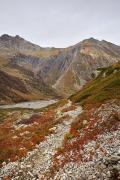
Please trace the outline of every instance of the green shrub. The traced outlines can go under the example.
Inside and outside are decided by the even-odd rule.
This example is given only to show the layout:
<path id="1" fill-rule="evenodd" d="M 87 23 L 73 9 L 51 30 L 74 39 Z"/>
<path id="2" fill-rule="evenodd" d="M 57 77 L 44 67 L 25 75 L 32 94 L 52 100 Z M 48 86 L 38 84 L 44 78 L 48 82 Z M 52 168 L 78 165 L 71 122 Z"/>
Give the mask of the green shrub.
<path id="1" fill-rule="evenodd" d="M 74 135 L 70 133 L 67 133 L 66 136 L 66 138 L 70 140 L 70 139 L 74 138 Z"/>

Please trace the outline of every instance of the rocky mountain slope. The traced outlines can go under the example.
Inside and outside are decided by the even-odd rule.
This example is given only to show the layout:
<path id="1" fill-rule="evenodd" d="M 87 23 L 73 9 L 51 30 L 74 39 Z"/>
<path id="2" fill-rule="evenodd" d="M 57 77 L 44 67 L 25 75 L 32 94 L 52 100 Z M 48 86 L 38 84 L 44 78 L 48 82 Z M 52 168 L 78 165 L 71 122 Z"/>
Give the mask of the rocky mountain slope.
<path id="1" fill-rule="evenodd" d="M 22 180 L 43 179 L 63 179 L 100 180 L 116 180 L 120 179 L 120 104 L 120 95 L 119 91 L 120 87 L 120 64 L 118 63 L 106 68 L 99 69 L 100 73 L 97 77 L 82 88 L 79 92 L 67 99 L 62 100 L 45 108 L 37 110 L 20 109 L 6 110 L 0 111 L 0 117 L 2 117 L 0 125 L 0 147 L 1 145 L 0 160 L 1 164 L 0 177 L 4 179 L 18 179 Z M 88 97 L 88 92 L 90 93 Z"/>
<path id="2" fill-rule="evenodd" d="M 15 37 L 5 34 L 0 37 L 0 55 L 6 56 L 9 57 L 13 57 L 15 55 L 19 54 L 40 56 L 46 57 L 51 55 L 55 55 L 58 54 L 59 50 L 60 49 L 50 48 L 51 49 L 47 48 L 43 48 L 28 41 L 27 41 L 18 35 L 15 36 Z"/>
<path id="3" fill-rule="evenodd" d="M 13 37 L 8 35 L 4 35 L 0 37 L 0 85 L 1 83 L 0 90 L 0 104 L 4 104 L 23 101 L 34 100 L 43 99 L 54 98 L 58 97 L 56 93 L 50 86 L 45 83 L 43 79 L 40 75 L 36 75 L 30 68 L 29 66 L 26 68 L 22 67 L 18 64 L 15 61 L 15 57 L 20 54 L 27 60 L 30 56 L 34 62 L 34 64 L 36 60 L 40 54 L 44 54 L 44 56 L 49 56 L 51 52 L 47 51 L 44 49 L 27 41 L 22 38 L 18 36 Z M 52 54 L 56 53 L 53 48 Z"/>
<path id="4" fill-rule="evenodd" d="M 31 86 L 30 90 L 34 97 L 33 99 L 36 99 L 35 91 L 39 90 L 40 95 L 37 95 L 38 99 L 45 98 L 49 97 L 45 95 L 49 93 L 50 97 L 56 97 L 56 93 L 61 96 L 67 97 L 72 94 L 79 90 L 84 84 L 96 76 L 97 72 L 96 69 L 102 67 L 106 67 L 110 65 L 119 61 L 120 59 L 120 47 L 106 41 L 101 41 L 91 38 L 83 41 L 73 46 L 66 48 L 43 48 L 29 42 L 18 36 L 13 37 L 8 35 L 4 35 L 0 37 L 0 69 L 4 72 L 11 76 L 11 75 L 16 77 L 20 79 L 28 91 L 30 83 L 30 87 Z M 46 85 L 46 88 L 42 89 L 40 88 Z M 3 95 L 1 99 L 5 102 Z M 26 84 L 27 79 L 29 82 L 27 86 L 27 82 Z M 32 74 L 34 78 L 31 78 L 31 74 Z M 37 79 L 35 83 L 34 83 L 34 79 Z M 34 84 L 38 85 L 35 88 Z M 29 97 L 25 98 L 29 100 Z M 47 88 L 49 89 L 47 93 Z M 24 99 L 24 97 L 21 99 L 22 100 Z"/>
<path id="5" fill-rule="evenodd" d="M 46 99 L 53 98 L 57 97 L 57 95 L 50 87 L 46 85 L 40 76 L 39 77 L 35 76 L 34 75 L 33 73 L 29 71 L 25 71 L 21 70 L 14 73 L 14 69 L 12 72 L 12 74 L 0 70 L 0 104 L 5 104 L 14 103 L 31 100 Z"/>
<path id="6" fill-rule="evenodd" d="M 63 61 L 65 62 L 67 61 L 68 63 L 69 64 L 64 64 L 64 72 L 62 72 L 58 79 L 54 82 L 53 87 L 59 91 L 59 92 L 63 92 L 63 94 L 67 96 L 74 93 L 76 91 L 80 89 L 84 84 L 90 80 L 95 77 L 96 73 L 97 73 L 96 70 L 98 67 L 106 67 L 120 60 L 120 47 L 114 45 L 110 43 L 104 41 L 100 41 L 93 39 L 90 39 L 83 41 L 72 47 L 68 48 L 67 52 L 67 58 L 69 59 L 69 63 L 65 57 L 64 57 L 66 60 Z M 113 50 L 112 48 L 113 46 Z"/>

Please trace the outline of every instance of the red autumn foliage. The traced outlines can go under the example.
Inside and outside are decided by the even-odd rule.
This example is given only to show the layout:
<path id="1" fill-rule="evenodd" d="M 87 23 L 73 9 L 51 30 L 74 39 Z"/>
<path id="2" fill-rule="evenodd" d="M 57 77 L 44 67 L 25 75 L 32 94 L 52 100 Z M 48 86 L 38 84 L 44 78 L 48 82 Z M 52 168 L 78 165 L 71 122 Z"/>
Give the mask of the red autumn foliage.
<path id="1" fill-rule="evenodd" d="M 68 139 L 65 137 L 64 141 L 63 146 L 60 150 L 59 148 L 56 154 L 55 153 L 53 167 L 51 168 L 51 172 L 53 173 L 60 167 L 64 166 L 67 162 L 76 161 L 83 161 L 81 151 L 84 147 L 84 145 L 93 140 L 96 140 L 97 136 L 102 134 L 106 132 L 113 131 L 117 130 L 119 122 L 117 118 L 116 117 L 116 112 L 112 111 L 110 113 L 108 117 L 106 117 L 102 118 L 99 114 L 99 110 L 97 113 L 97 108 L 95 107 L 96 108 L 88 109 L 84 110 L 83 113 L 80 114 L 72 124 L 71 127 L 69 134 L 73 135 L 73 139 Z M 94 153 L 94 151 L 91 151 L 90 154 L 89 160 L 93 158 L 92 157 Z M 58 160 L 57 156 L 61 156 L 64 157 L 63 160 Z M 103 149 L 101 149 L 101 152 L 105 154 L 106 154 L 106 151 Z M 99 144 L 95 147 L 98 148 L 99 148 Z"/>
<path id="2" fill-rule="evenodd" d="M 7 161 L 9 158 L 12 162 L 13 161 L 26 155 L 28 150 L 32 150 L 36 144 L 37 144 L 44 139 L 47 134 L 48 136 L 49 130 L 56 122 L 54 116 L 56 115 L 55 114 L 54 110 L 49 110 L 41 114 L 35 114 L 30 117 L 31 118 L 26 119 L 22 119 L 19 123 L 15 123 L 15 119 L 14 121 L 10 119 L 9 118 L 3 121 L 0 125 L 0 150 L 1 148 L 0 155 L 0 165 L 3 161 Z M 15 128 L 15 126 L 18 127 L 21 125 L 23 125 L 23 127 L 17 128 Z"/>
<path id="3" fill-rule="evenodd" d="M 72 106 L 62 109 L 62 111 L 60 111 L 64 113 L 65 112 L 72 111 L 76 109 L 76 106 L 74 105 L 70 105 Z"/>

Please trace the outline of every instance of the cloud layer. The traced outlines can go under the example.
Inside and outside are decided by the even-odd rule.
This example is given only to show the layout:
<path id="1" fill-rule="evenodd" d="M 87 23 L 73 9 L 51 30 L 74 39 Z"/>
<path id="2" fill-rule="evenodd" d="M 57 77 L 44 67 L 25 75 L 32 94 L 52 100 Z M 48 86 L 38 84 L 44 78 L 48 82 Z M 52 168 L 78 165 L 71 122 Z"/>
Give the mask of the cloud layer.
<path id="1" fill-rule="evenodd" d="M 46 46 L 65 47 L 76 43 L 84 39 L 92 37 L 99 39 L 104 39 L 120 45 L 120 1 L 118 0 L 0 0 L 0 33 L 1 35 L 6 33 L 11 35 L 15 35 L 17 34 L 29 40 L 42 46 Z"/>

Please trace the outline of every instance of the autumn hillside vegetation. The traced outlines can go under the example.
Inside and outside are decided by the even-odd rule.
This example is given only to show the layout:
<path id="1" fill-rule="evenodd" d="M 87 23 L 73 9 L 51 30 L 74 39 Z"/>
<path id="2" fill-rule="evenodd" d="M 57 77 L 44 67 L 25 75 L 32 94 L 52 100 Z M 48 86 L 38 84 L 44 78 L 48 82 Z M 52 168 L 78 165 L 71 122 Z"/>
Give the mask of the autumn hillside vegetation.
<path id="1" fill-rule="evenodd" d="M 116 99 L 120 99 L 120 63 L 118 63 L 114 65 L 107 68 L 100 68 L 98 69 L 99 73 L 99 75 L 93 80 L 86 85 L 85 86 L 84 88 L 75 94 L 70 97 L 70 101 L 71 100 L 76 103 L 80 103 L 82 105 L 91 104 L 95 104 L 104 102 L 106 100 Z"/>

